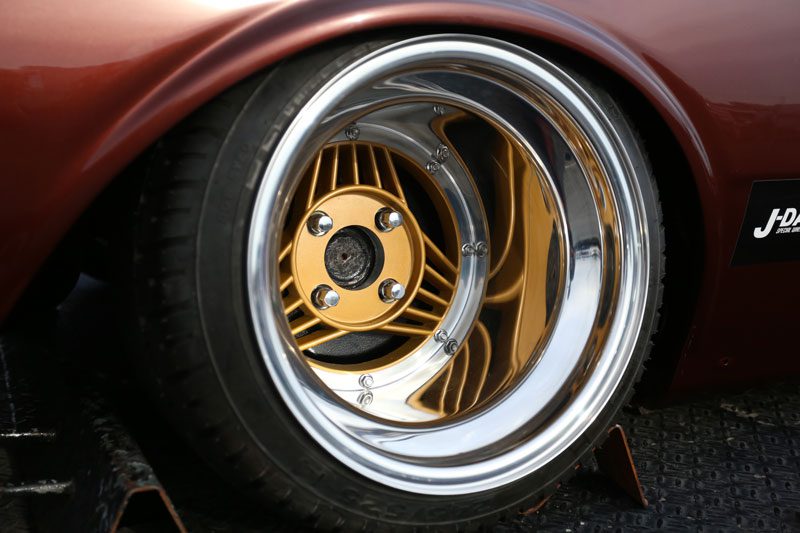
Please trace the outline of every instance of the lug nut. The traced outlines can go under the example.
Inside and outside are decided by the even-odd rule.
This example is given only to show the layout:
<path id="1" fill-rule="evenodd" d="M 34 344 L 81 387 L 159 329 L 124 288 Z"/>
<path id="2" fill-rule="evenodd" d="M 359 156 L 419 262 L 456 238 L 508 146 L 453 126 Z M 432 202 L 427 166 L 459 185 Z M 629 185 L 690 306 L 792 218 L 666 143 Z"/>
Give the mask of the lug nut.
<path id="1" fill-rule="evenodd" d="M 319 236 L 326 235 L 333 227 L 333 219 L 325 213 L 320 211 L 316 211 L 308 218 L 307 225 L 308 230 L 312 235 Z"/>
<path id="2" fill-rule="evenodd" d="M 326 285 L 318 285 L 313 291 L 311 297 L 312 301 L 317 309 L 323 310 L 331 307 L 335 307 L 340 301 L 340 297 L 338 293 L 330 287 Z"/>
<path id="3" fill-rule="evenodd" d="M 382 300 L 387 303 L 391 303 L 401 299 L 405 296 L 405 287 L 393 279 L 387 279 L 380 284 L 379 290 L 379 294 Z"/>
<path id="4" fill-rule="evenodd" d="M 389 208 L 382 208 L 376 213 L 375 220 L 376 226 L 383 232 L 389 232 L 403 224 L 403 218 L 402 214 Z"/>

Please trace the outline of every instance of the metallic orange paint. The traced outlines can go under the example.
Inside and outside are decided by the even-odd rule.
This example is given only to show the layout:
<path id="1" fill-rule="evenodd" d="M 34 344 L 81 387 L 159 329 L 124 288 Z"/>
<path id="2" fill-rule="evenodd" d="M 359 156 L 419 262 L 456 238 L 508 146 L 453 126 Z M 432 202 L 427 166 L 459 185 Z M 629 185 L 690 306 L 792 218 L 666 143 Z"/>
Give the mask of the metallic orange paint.
<path id="1" fill-rule="evenodd" d="M 485 28 L 550 40 L 591 57 L 630 81 L 663 117 L 688 158 L 702 202 L 706 250 L 700 302 L 678 369 L 677 388 L 690 388 L 800 372 L 800 359 L 784 355 L 787 346 L 796 346 L 792 321 L 800 294 L 797 263 L 729 267 L 752 180 L 800 178 L 800 38 L 800 5 L 794 0 L 776 0 L 768 5 L 750 0 L 643 2 L 639 0 L 453 1 L 415 2 L 392 0 L 319 1 L 129 0 L 31 0 L 0 4 L 0 318 L 6 316 L 34 273 L 77 217 L 127 163 L 189 112 L 238 80 L 289 55 L 329 39 L 369 30 L 403 26 L 422 33 L 430 25 L 474 31 Z"/>

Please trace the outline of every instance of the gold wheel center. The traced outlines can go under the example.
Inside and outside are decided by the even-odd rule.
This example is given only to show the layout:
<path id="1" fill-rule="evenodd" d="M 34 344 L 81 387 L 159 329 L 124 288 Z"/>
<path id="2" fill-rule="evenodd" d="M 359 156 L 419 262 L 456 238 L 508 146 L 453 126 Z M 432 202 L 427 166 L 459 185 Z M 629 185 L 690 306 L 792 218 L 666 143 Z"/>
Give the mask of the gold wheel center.
<path id="1" fill-rule="evenodd" d="M 346 331 L 367 331 L 388 323 L 398 317 L 413 299 L 422 281 L 425 262 L 425 248 L 421 231 L 409 208 L 392 194 L 373 186 L 355 185 L 337 189 L 322 197 L 309 208 L 296 231 L 292 242 L 291 271 L 301 298 L 314 315 L 329 326 Z M 404 288 L 402 296 L 396 298 L 391 295 L 391 286 Z M 336 296 L 334 305 L 328 305 L 324 299 L 332 290 Z M 388 221 L 388 212 L 393 214 L 392 223 Z"/>

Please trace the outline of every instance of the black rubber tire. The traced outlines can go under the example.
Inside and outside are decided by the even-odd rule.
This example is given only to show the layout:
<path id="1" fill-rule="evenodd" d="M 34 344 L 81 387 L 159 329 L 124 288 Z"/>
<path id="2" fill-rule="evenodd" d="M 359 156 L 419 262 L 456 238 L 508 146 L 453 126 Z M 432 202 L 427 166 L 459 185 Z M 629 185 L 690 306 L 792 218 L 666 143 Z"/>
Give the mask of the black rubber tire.
<path id="1" fill-rule="evenodd" d="M 640 142 L 621 108 L 608 93 L 583 77 L 582 86 L 601 102 L 627 148 L 647 204 L 652 245 L 650 261 L 651 297 L 634 357 L 613 400 L 585 434 L 546 467 L 513 484 L 482 493 L 444 498 L 398 491 L 360 476 L 333 458 L 298 425 L 270 381 L 253 339 L 245 289 L 244 271 L 245 243 L 256 186 L 279 136 L 300 107 L 326 81 L 347 64 L 386 43 L 374 42 L 321 47 L 286 61 L 240 83 L 204 106 L 163 138 L 155 148 L 136 213 L 133 266 L 135 323 L 139 364 L 147 374 L 169 419 L 216 469 L 246 493 L 316 528 L 352 530 L 474 530 L 496 522 L 504 516 L 532 508 L 556 488 L 605 436 L 617 412 L 627 401 L 640 374 L 658 318 L 664 262 L 660 210 L 649 164 Z"/>

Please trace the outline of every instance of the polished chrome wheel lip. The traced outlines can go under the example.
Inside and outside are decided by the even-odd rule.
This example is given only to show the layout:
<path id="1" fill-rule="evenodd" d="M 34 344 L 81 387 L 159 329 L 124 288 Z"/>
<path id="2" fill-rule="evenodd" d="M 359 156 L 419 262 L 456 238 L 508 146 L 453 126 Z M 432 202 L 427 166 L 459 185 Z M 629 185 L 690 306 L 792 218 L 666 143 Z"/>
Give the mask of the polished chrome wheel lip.
<path id="1" fill-rule="evenodd" d="M 247 262 L 248 293 L 256 339 L 273 382 L 296 419 L 329 453 L 364 476 L 394 488 L 422 494 L 448 495 L 474 493 L 506 485 L 545 466 L 580 437 L 604 408 L 619 385 L 635 348 L 647 301 L 649 242 L 641 197 L 632 167 L 610 123 L 596 104 L 571 78 L 548 62 L 520 48 L 494 39 L 459 35 L 445 35 L 408 40 L 385 47 L 350 65 L 315 94 L 281 137 L 259 186 L 250 229 Z M 589 301 L 581 301 L 581 290 L 602 282 L 603 271 L 598 255 L 603 245 L 601 232 L 596 243 L 575 240 L 575 226 L 564 225 L 564 238 L 577 253 L 567 259 L 568 293 L 545 354 L 514 389 L 477 414 L 437 426 L 422 428 L 404 426 L 365 416 L 329 393 L 325 386 L 296 353 L 285 323 L 281 323 L 281 305 L 275 270 L 264 267 L 277 255 L 282 211 L 293 191 L 285 176 L 297 175 L 307 161 L 297 160 L 298 146 L 319 146 L 352 121 L 352 117 L 336 111 L 342 102 L 383 77 L 415 66 L 463 64 L 503 78 L 524 91 L 542 91 L 553 98 L 575 121 L 597 152 L 613 194 L 604 200 L 614 203 L 619 230 L 618 293 L 602 352 L 565 408 L 545 422 L 536 419 L 559 393 L 583 358 L 566 339 L 572 336 L 589 339 L 595 320 L 575 311 L 598 308 Z M 418 98 L 470 108 L 492 118 L 492 107 L 481 108 L 438 93 L 419 91 Z M 566 221 L 574 210 L 574 206 L 561 206 Z M 549 176 L 557 189 L 558 176 Z M 503 127 L 519 135 L 507 122 Z"/>

